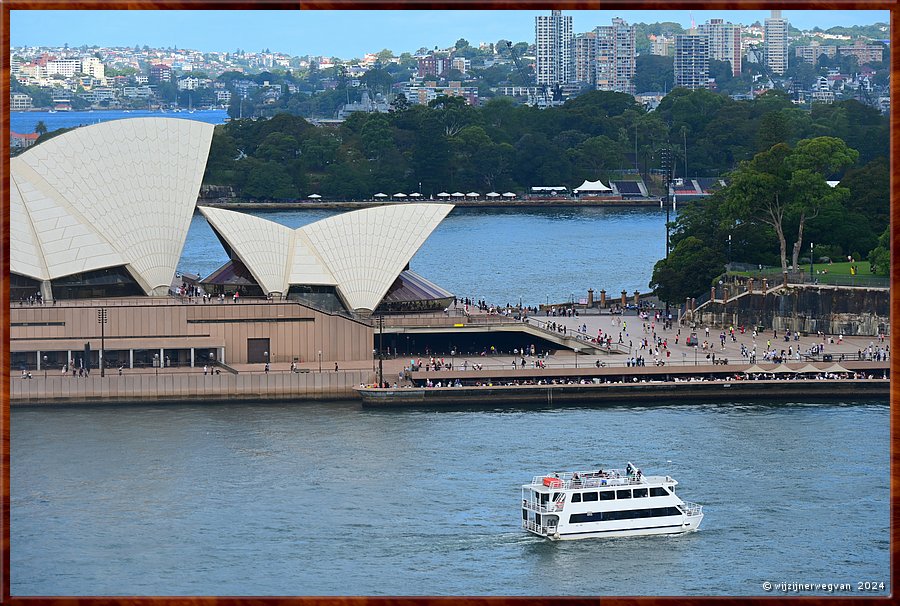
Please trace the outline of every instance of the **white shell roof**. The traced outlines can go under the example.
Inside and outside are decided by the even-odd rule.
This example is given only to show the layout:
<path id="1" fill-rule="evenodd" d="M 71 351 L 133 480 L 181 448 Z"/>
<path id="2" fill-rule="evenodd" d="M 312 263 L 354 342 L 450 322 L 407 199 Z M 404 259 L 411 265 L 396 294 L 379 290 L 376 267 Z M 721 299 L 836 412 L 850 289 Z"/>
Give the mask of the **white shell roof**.
<path id="1" fill-rule="evenodd" d="M 241 213 L 209 207 L 200 207 L 200 211 L 257 280 L 264 291 L 286 294 L 291 284 L 334 285 L 350 308 L 360 310 L 374 310 L 385 295 L 393 282 L 431 233 L 452 209 L 453 205 L 413 203 L 409 204 L 375 207 L 341 214 L 292 230 L 276 223 Z M 293 237 L 285 238 L 290 231 Z"/>
<path id="2" fill-rule="evenodd" d="M 138 118 L 111 121 L 79 128 L 53 138 L 10 160 L 11 272 L 43 280 L 125 264 L 148 295 L 167 293 L 184 245 L 205 167 L 214 126 L 193 120 L 157 118 Z"/>

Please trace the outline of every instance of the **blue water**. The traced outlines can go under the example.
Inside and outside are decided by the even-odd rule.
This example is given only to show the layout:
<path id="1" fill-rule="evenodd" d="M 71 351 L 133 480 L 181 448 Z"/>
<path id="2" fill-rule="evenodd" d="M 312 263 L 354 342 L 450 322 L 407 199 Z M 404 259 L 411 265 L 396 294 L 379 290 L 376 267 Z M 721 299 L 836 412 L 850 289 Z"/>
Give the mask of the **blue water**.
<path id="1" fill-rule="evenodd" d="M 121 110 L 96 110 L 92 111 L 59 111 L 52 113 L 46 111 L 34 112 L 10 112 L 10 130 L 22 134 L 33 133 L 38 122 L 42 120 L 49 131 L 77 126 L 94 124 L 111 120 L 144 117 L 167 117 L 196 120 L 214 124 L 223 124 L 227 115 L 226 110 L 195 110 L 193 114 L 186 111 L 162 113 L 158 111 L 140 110 L 132 110 L 128 112 Z"/>
<path id="2" fill-rule="evenodd" d="M 886 400 L 824 404 L 690 404 L 662 407 L 597 407 L 366 411 L 354 403 L 132 405 L 123 407 L 14 408 L 11 413 L 11 590 L 14 595 L 795 595 L 763 590 L 763 583 L 824 583 L 889 582 L 889 409 Z M 561 469 L 623 466 L 629 459 L 649 474 L 666 473 L 678 479 L 680 497 L 704 505 L 705 518 L 699 532 L 677 537 L 647 537 L 550 543 L 520 529 L 520 485 L 538 474 Z"/>
<path id="3" fill-rule="evenodd" d="M 654 263 L 665 255 L 665 211 L 656 207 L 644 208 L 492 209 L 455 208 L 434 231 L 410 262 L 411 269 L 459 296 L 501 304 L 522 302 L 528 306 L 587 298 L 587 289 L 594 288 L 597 301 L 603 288 L 609 297 L 619 299 L 622 290 L 647 292 Z M 194 217 L 179 265 L 179 270 L 206 276 L 229 260 L 220 243 L 203 217 L 198 214 Z M 258 211 L 251 214 L 295 228 L 332 215 L 341 211 L 301 210 L 297 211 Z"/>

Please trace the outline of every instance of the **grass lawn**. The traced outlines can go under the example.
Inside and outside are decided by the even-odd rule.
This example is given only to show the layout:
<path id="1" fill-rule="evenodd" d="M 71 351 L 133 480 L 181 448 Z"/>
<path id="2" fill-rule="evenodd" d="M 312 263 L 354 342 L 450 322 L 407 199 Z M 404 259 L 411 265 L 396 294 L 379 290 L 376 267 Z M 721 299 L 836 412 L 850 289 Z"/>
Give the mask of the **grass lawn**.
<path id="1" fill-rule="evenodd" d="M 869 261 L 854 261 L 856 262 L 813 263 L 814 278 L 821 284 L 867 285 L 878 286 L 889 277 L 884 275 L 871 274 Z M 757 276 L 761 274 L 778 279 L 781 275 L 781 267 L 763 267 L 762 271 L 733 271 L 729 274 L 740 276 Z M 810 268 L 808 261 L 804 264 L 801 260 L 798 272 L 808 275 Z M 856 274 L 851 274 L 851 266 L 856 266 Z"/>

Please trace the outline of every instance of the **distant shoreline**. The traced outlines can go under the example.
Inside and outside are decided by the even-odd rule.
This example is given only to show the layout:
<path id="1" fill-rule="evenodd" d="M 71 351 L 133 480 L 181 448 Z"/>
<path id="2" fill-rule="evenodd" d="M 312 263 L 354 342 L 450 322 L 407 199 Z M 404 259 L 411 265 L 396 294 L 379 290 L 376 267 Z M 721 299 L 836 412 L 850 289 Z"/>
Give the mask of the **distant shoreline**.
<path id="1" fill-rule="evenodd" d="M 659 199 L 648 198 L 631 200 L 585 199 L 518 199 L 509 201 L 465 200 L 444 202 L 440 200 L 420 200 L 419 203 L 423 202 L 441 204 L 452 204 L 458 207 L 473 208 L 554 208 L 589 207 L 633 207 L 638 208 L 659 207 Z M 392 200 L 334 201 L 318 201 L 308 200 L 285 202 L 220 202 L 208 200 L 198 200 L 197 206 L 204 206 L 237 210 L 293 210 L 354 209 L 388 205 L 405 205 L 413 202 Z"/>

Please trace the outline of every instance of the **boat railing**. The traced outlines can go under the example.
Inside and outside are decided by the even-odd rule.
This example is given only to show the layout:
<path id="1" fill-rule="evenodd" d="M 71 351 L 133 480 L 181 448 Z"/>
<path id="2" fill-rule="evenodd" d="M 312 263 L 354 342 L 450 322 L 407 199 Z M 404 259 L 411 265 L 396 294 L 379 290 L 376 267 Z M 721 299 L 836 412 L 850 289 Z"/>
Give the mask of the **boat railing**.
<path id="1" fill-rule="evenodd" d="M 562 488 L 566 489 L 581 488 L 600 488 L 608 486 L 622 486 L 639 485 L 644 483 L 643 476 L 639 477 L 621 473 L 615 470 L 611 470 L 600 474 L 596 472 L 567 472 L 551 475 L 535 476 L 532 481 L 532 485 L 544 485 L 544 479 L 549 477 L 551 482 L 548 488 Z M 555 487 L 552 480 L 559 480 L 559 484 Z"/>
<path id="2" fill-rule="evenodd" d="M 523 520 L 523 527 L 527 529 L 542 535 L 548 535 L 553 534 L 557 532 L 557 525 L 548 526 L 544 525 L 540 525 L 531 520 Z"/>
<path id="3" fill-rule="evenodd" d="M 695 503 L 688 502 L 684 502 L 682 508 L 686 516 L 690 517 L 697 516 L 701 515 L 702 511 L 702 506 Z"/>
<path id="4" fill-rule="evenodd" d="M 543 503 L 532 500 L 523 499 L 523 508 L 540 513 L 555 513 L 561 511 L 565 505 L 563 500 L 552 502 Z"/>

